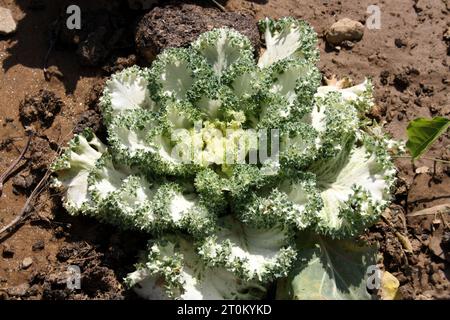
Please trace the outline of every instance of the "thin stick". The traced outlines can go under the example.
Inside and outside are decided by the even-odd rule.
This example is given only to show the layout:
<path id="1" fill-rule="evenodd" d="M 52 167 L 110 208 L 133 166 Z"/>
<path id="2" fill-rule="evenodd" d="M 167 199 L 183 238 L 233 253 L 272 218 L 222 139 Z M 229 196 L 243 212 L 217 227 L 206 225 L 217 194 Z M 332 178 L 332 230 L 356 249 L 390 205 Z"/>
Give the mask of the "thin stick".
<path id="1" fill-rule="evenodd" d="M 226 12 L 227 12 L 227 9 L 215 0 L 211 0 L 221 11 Z"/>
<path id="2" fill-rule="evenodd" d="M 15 168 L 23 158 L 28 149 L 32 139 L 32 133 L 28 138 L 26 145 L 19 156 L 6 170 L 0 177 L 0 197 L 2 194 L 4 181 L 8 178 Z"/>
<path id="3" fill-rule="evenodd" d="M 46 54 L 44 58 L 44 64 L 43 68 L 44 74 L 45 76 L 47 72 L 48 62 L 50 55 L 53 49 L 57 39 L 60 32 L 60 27 L 59 23 L 61 18 L 59 16 L 58 19 L 54 22 L 56 27 L 54 28 L 56 29 L 52 29 L 50 35 L 49 46 Z"/>
<path id="4" fill-rule="evenodd" d="M 4 227 L 0 230 L 0 234 L 1 234 L 13 227 L 25 219 L 28 215 L 28 208 L 30 204 L 35 198 L 38 194 L 39 195 L 42 190 L 42 188 L 50 176 L 51 174 L 51 170 L 47 170 L 44 176 L 40 181 L 38 184 L 27 199 L 25 203 L 17 217 L 6 226 Z M 1 237 L 0 239 L 0 243 L 2 241 Z"/>
<path id="5" fill-rule="evenodd" d="M 416 212 L 411 213 L 406 215 L 408 217 L 422 216 L 429 215 L 436 215 L 439 213 L 443 214 L 446 213 L 450 213 L 450 203 L 446 203 L 448 204 L 437 205 L 433 207 L 424 209 Z"/>
<path id="6" fill-rule="evenodd" d="M 99 258 L 97 257 L 101 257 L 104 255 L 101 253 L 96 253 L 98 254 L 94 254 L 94 255 L 83 258 L 69 259 L 68 262 L 71 263 L 77 263 L 92 259 Z"/>
<path id="7" fill-rule="evenodd" d="M 440 159 L 429 157 L 420 157 L 419 159 L 431 160 L 432 161 L 439 162 L 443 163 L 450 164 L 450 161 L 446 160 Z M 393 158 L 399 158 L 408 159 L 412 159 L 412 157 L 410 156 L 393 156 Z"/>

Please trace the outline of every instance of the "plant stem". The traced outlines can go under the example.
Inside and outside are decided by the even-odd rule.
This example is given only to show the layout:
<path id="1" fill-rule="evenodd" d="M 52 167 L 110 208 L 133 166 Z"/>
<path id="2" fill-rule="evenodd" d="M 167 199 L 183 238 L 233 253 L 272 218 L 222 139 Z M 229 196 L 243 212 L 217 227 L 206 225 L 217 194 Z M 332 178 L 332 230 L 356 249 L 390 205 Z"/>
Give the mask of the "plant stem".
<path id="1" fill-rule="evenodd" d="M 439 162 L 447 164 L 450 164 L 450 161 L 446 160 L 440 159 L 429 157 L 421 157 L 420 159 L 430 160 L 432 161 Z M 395 156 L 392 158 L 397 158 L 412 159 L 412 157 L 410 156 Z"/>

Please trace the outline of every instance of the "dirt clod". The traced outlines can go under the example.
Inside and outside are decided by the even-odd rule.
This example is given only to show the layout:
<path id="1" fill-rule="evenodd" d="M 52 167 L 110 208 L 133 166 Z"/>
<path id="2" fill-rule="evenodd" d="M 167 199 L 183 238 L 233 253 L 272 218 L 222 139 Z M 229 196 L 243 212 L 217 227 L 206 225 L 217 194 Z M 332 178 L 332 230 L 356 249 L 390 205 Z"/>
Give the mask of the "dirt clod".
<path id="1" fill-rule="evenodd" d="M 30 287 L 28 283 L 24 283 L 17 286 L 7 288 L 7 292 L 10 296 L 17 297 L 22 297 L 26 295 L 29 288 Z"/>
<path id="2" fill-rule="evenodd" d="M 14 189 L 14 193 L 17 194 L 25 193 L 30 190 L 33 185 L 35 182 L 35 180 L 33 176 L 29 174 L 29 172 L 26 174 L 20 174 L 14 177 L 12 181 L 12 184 Z"/>
<path id="3" fill-rule="evenodd" d="M 20 103 L 19 107 L 20 119 L 24 126 L 28 126 L 34 123 L 39 123 L 42 127 L 47 128 L 51 126 L 55 117 L 59 112 L 63 106 L 62 100 L 54 93 L 50 91 L 42 89 L 37 94 L 31 95 L 27 95 L 24 100 Z"/>
<path id="4" fill-rule="evenodd" d="M 403 39 L 397 38 L 396 38 L 394 42 L 397 48 L 402 48 L 407 46 L 407 44 Z"/>
<path id="5" fill-rule="evenodd" d="M 14 247 L 8 244 L 4 243 L 2 246 L 2 257 L 6 259 L 12 258 L 14 256 L 15 252 Z"/>
<path id="6" fill-rule="evenodd" d="M 45 242 L 43 240 L 39 240 L 35 242 L 32 247 L 32 251 L 42 251 L 45 247 Z"/>
<path id="7" fill-rule="evenodd" d="M 111 74 L 121 71 L 126 68 L 130 67 L 137 64 L 137 57 L 134 53 L 124 57 L 122 56 L 116 57 L 112 57 L 109 62 L 109 63 L 104 66 L 103 65 L 103 69 L 106 73 Z"/>
<path id="8" fill-rule="evenodd" d="M 63 73 L 59 70 L 58 66 L 54 66 L 54 65 L 49 67 L 44 70 L 44 76 L 47 81 L 51 81 L 49 80 L 54 79 L 62 80 L 64 77 Z"/>
<path id="9" fill-rule="evenodd" d="M 74 134 L 76 134 L 81 133 L 84 129 L 89 128 L 90 128 L 96 133 L 104 129 L 101 115 L 93 110 L 87 110 L 80 115 L 76 125 L 74 129 Z"/>
<path id="10" fill-rule="evenodd" d="M 72 248 L 74 247 L 67 246 L 63 246 L 57 254 L 56 257 L 60 262 L 64 262 L 66 261 L 74 255 L 76 254 L 76 249 Z"/>
<path id="11" fill-rule="evenodd" d="M 402 73 L 398 73 L 400 74 L 396 74 L 394 78 L 394 85 L 397 90 L 402 92 L 408 88 L 410 82 L 406 74 Z"/>
<path id="12" fill-rule="evenodd" d="M 220 27 L 228 27 L 233 28 L 245 35 L 250 39 L 255 49 L 258 50 L 260 45 L 260 36 L 254 19 L 251 15 L 235 12 L 222 12 L 217 9 L 208 7 L 204 7 L 194 4 L 183 3 L 179 4 L 167 5 L 163 7 L 155 7 L 140 20 L 137 31 L 135 36 L 136 46 L 141 55 L 148 61 L 152 61 L 156 55 L 166 48 L 171 47 L 185 47 L 194 40 L 202 33 Z"/>

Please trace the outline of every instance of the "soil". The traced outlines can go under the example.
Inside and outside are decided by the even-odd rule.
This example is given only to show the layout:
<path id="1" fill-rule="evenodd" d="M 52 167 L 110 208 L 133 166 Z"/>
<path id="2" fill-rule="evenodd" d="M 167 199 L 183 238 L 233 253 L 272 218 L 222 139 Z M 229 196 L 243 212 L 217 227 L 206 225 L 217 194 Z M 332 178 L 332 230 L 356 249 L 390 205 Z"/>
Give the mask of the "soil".
<path id="1" fill-rule="evenodd" d="M 148 57 L 142 57 L 135 43 L 135 32 L 140 20 L 148 11 L 130 11 L 126 1 L 53 1 L 0 0 L 0 6 L 11 9 L 19 27 L 14 35 L 0 37 L 0 170 L 1 174 L 18 157 L 27 140 L 27 132 L 34 132 L 32 143 L 24 159 L 5 184 L 0 200 L 0 229 L 14 219 L 62 146 L 78 131 L 92 126 L 104 139 L 105 135 L 98 109 L 98 98 L 105 79 L 111 73 L 133 64 L 148 65 Z M 345 0 L 338 1 L 294 0 L 220 1 L 228 11 L 255 18 L 292 16 L 309 21 L 321 37 L 319 43 L 321 54 L 320 68 L 325 76 L 350 77 L 357 83 L 368 77 L 373 79 L 377 107 L 372 115 L 383 122 L 386 130 L 396 139 L 405 139 L 408 121 L 421 116 L 450 116 L 449 82 L 450 41 L 448 36 L 450 5 L 446 0 L 399 0 L 395 1 Z M 85 217 L 71 217 L 62 209 L 58 195 L 46 188 L 37 198 L 30 209 L 28 218 L 17 228 L 0 238 L 0 299 L 135 299 L 133 293 L 123 287 L 123 277 L 132 269 L 139 249 L 145 245 L 146 235 L 123 232 Z M 420 210 L 450 203 L 450 166 L 419 159 L 414 165 L 407 159 L 397 159 L 398 184 L 393 204 L 380 221 L 367 232 L 365 239 L 379 244 L 383 268 L 400 280 L 400 297 L 404 299 L 449 299 L 450 285 L 449 229 L 450 217 L 446 214 L 422 214 Z M 365 24 L 368 6 L 375 4 L 381 8 L 381 29 L 365 29 L 362 40 L 331 48 L 324 39 L 325 31 L 339 19 L 349 18 Z M 151 22 L 156 34 L 163 34 L 169 30 L 186 30 L 191 20 L 182 13 L 155 9 L 169 18 L 163 24 Z M 65 27 L 65 7 L 75 3 L 81 7 L 83 28 L 79 31 L 68 31 Z M 429 152 L 428 156 L 450 160 L 448 133 L 440 138 Z M 68 290 L 66 283 L 68 266 L 78 266 L 81 271 L 81 290 Z M 207 0 L 200 2 L 210 8 L 200 11 L 207 17 L 223 15 Z M 154 42 L 156 53 L 164 47 L 160 39 Z M 185 25 L 177 29 L 175 22 Z"/>

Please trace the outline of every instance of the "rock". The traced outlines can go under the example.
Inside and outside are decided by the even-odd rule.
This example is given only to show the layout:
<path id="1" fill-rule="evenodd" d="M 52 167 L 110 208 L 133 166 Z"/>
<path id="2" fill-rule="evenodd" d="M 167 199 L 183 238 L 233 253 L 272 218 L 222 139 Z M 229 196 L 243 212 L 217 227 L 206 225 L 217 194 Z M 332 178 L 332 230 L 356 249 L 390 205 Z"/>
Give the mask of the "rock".
<path id="1" fill-rule="evenodd" d="M 217 9 L 209 7 L 204 7 L 193 4 L 181 3 L 179 4 L 167 5 L 163 7 L 155 7 L 142 18 L 139 22 L 135 37 L 136 46 L 140 54 L 150 62 L 165 48 L 174 47 L 184 47 L 196 39 L 202 33 L 218 27 L 230 27 L 235 29 L 250 39 L 255 49 L 258 50 L 260 46 L 260 35 L 255 20 L 251 15 L 234 12 L 223 12 Z"/>
<path id="2" fill-rule="evenodd" d="M 13 18 L 13 17 L 10 9 L 0 7 L 0 34 L 7 35 L 15 32 L 17 27 L 16 23 Z"/>
<path id="3" fill-rule="evenodd" d="M 25 296 L 29 288 L 29 284 L 28 283 L 24 283 L 17 286 L 11 287 L 6 290 L 7 292 L 10 296 L 19 297 Z"/>
<path id="4" fill-rule="evenodd" d="M 31 257 L 28 257 L 26 258 L 22 261 L 21 266 L 22 269 L 26 269 L 30 267 L 33 263 L 33 261 Z"/>
<path id="5" fill-rule="evenodd" d="M 40 251 L 44 249 L 45 247 L 45 242 L 42 240 L 38 240 L 34 245 L 33 243 L 32 250 L 33 251 Z"/>
<path id="6" fill-rule="evenodd" d="M 360 22 L 346 18 L 340 20 L 335 23 L 327 30 L 325 34 L 326 40 L 331 45 L 335 46 L 339 45 L 345 41 L 359 41 L 362 39 L 364 32 L 364 26 Z"/>
<path id="7" fill-rule="evenodd" d="M 2 257 L 5 258 L 12 258 L 14 256 L 15 252 L 14 247 L 8 244 L 3 244 L 2 247 Z"/>
<path id="8" fill-rule="evenodd" d="M 131 9 L 134 10 L 146 10 L 150 9 L 160 1 L 158 0 L 128 0 L 128 4 Z"/>

